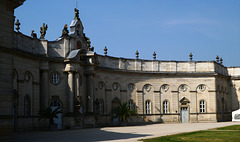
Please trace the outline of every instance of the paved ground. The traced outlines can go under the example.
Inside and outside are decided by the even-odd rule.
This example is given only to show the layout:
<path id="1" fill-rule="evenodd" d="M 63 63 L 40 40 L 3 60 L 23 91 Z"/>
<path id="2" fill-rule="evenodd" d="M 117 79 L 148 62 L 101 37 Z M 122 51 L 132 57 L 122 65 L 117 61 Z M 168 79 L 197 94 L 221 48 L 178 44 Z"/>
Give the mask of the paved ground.
<path id="1" fill-rule="evenodd" d="M 162 136 L 185 132 L 210 129 L 213 128 L 226 126 L 240 124 L 239 122 L 224 122 L 220 123 L 196 123 L 174 124 L 156 124 L 141 126 L 136 126 L 116 127 L 94 128 L 89 129 L 71 130 L 60 131 L 44 132 L 33 132 L 15 133 L 11 141 L 16 142 L 49 142 L 47 141 L 54 142 L 98 142 L 102 141 L 115 142 L 135 142 L 140 139 L 142 139 Z"/>

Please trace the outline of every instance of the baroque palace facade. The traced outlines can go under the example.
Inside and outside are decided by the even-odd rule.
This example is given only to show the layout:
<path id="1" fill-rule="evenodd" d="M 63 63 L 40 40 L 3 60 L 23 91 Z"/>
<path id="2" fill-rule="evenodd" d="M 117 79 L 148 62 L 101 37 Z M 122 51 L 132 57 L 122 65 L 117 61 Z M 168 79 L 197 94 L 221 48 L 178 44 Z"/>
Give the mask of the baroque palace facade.
<path id="1" fill-rule="evenodd" d="M 116 58 L 107 55 L 107 50 L 105 47 L 105 55 L 100 55 L 94 52 L 94 48 L 90 46 L 90 40 L 84 35 L 82 23 L 78 15 L 78 10 L 75 8 L 75 16 L 69 27 L 70 31 L 65 26 L 61 37 L 55 41 L 49 41 L 44 39 L 48 25 L 41 26 L 41 35 L 39 40 L 33 32 L 31 36 L 26 36 L 19 31 L 19 21 L 15 20 L 14 13 L 14 9 L 22 4 L 26 0 L 1 0 L 0 5 L 0 27 L 1 29 L 0 38 L 0 125 L 2 135 L 14 131 L 29 130 L 46 126 L 46 123 L 38 120 L 38 113 L 41 108 L 51 107 L 53 110 L 57 107 L 61 107 L 63 113 L 59 114 L 59 118 L 54 120 L 59 129 L 66 128 L 72 128 L 76 126 L 103 126 L 112 125 L 119 120 L 110 121 L 111 116 L 109 114 L 112 108 L 116 107 L 118 102 L 128 102 L 131 109 L 136 109 L 139 115 L 129 122 L 132 123 L 160 122 L 167 123 L 206 122 L 214 122 L 231 120 L 231 111 L 239 109 L 240 67 L 226 67 L 219 61 L 175 61 L 144 60 L 138 59 L 138 54 L 136 54 L 136 59 Z M 14 22 L 16 26 L 16 31 L 14 31 Z"/>

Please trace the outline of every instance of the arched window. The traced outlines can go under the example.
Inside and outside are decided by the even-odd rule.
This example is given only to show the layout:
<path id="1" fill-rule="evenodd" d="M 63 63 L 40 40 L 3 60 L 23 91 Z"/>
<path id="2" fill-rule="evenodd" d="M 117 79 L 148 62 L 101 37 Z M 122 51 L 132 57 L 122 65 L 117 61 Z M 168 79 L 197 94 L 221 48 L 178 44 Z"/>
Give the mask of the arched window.
<path id="1" fill-rule="evenodd" d="M 150 100 L 147 100 L 146 103 L 146 114 L 150 114 L 151 112 L 151 104 Z"/>
<path id="2" fill-rule="evenodd" d="M 30 97 L 26 95 L 24 98 L 24 115 L 26 116 L 30 116 Z"/>
<path id="3" fill-rule="evenodd" d="M 134 110 L 135 108 L 134 109 L 134 104 L 133 100 L 130 100 L 129 103 L 129 108 L 130 110 Z"/>
<path id="4" fill-rule="evenodd" d="M 95 101 L 95 110 L 97 114 L 103 115 L 104 113 L 104 101 L 102 99 L 98 99 L 98 97 Z"/>
<path id="5" fill-rule="evenodd" d="M 57 100 L 52 100 L 50 104 L 50 107 L 61 107 L 61 103 Z"/>
<path id="6" fill-rule="evenodd" d="M 163 113 L 165 114 L 169 112 L 169 102 L 168 101 L 164 101 L 163 104 Z"/>
<path id="7" fill-rule="evenodd" d="M 200 113 L 205 113 L 206 111 L 206 102 L 203 100 L 201 100 L 200 103 Z"/>

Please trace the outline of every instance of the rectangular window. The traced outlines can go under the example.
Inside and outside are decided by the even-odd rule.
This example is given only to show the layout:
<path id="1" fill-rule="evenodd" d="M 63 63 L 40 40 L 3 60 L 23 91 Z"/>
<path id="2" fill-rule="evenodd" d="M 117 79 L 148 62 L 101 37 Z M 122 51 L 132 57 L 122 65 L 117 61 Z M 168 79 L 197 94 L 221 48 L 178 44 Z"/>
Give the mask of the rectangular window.
<path id="1" fill-rule="evenodd" d="M 150 101 L 146 101 L 146 114 L 150 114 L 151 112 L 151 102 Z"/>
<path id="2" fill-rule="evenodd" d="M 99 106 L 99 111 L 100 115 L 103 115 L 104 113 L 104 106 L 103 101 L 100 101 Z"/>
<path id="3" fill-rule="evenodd" d="M 27 96 L 25 96 L 24 99 L 24 115 L 26 116 L 30 116 L 30 98 Z"/>
<path id="4" fill-rule="evenodd" d="M 129 101 L 129 109 L 132 110 L 134 109 L 134 105 L 133 101 Z"/>
<path id="5" fill-rule="evenodd" d="M 53 73 L 52 76 L 52 83 L 57 84 L 59 83 L 59 74 L 57 73 Z"/>
<path id="6" fill-rule="evenodd" d="M 205 109 L 205 101 L 200 101 L 200 113 L 205 113 L 206 112 Z"/>
<path id="7" fill-rule="evenodd" d="M 168 103 L 169 102 L 165 101 L 163 103 L 163 113 L 166 113 L 164 114 L 168 113 Z"/>

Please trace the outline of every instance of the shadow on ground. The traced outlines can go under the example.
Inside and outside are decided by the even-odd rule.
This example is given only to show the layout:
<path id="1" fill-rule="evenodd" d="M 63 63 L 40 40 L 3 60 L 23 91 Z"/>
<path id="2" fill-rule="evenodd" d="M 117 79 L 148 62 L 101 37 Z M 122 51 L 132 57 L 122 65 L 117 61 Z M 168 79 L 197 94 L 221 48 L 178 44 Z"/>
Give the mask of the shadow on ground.
<path id="1" fill-rule="evenodd" d="M 89 129 L 73 130 L 63 131 L 43 132 L 37 132 L 19 133 L 15 133 L 13 136 L 12 141 L 15 142 L 49 142 L 47 141 L 56 142 L 64 142 L 68 141 L 75 142 L 82 142 L 105 141 L 109 141 L 134 138 L 149 136 L 151 135 L 134 134 L 130 133 L 124 133 L 110 132 L 102 130 L 99 128 L 95 128 L 93 129 Z"/>

